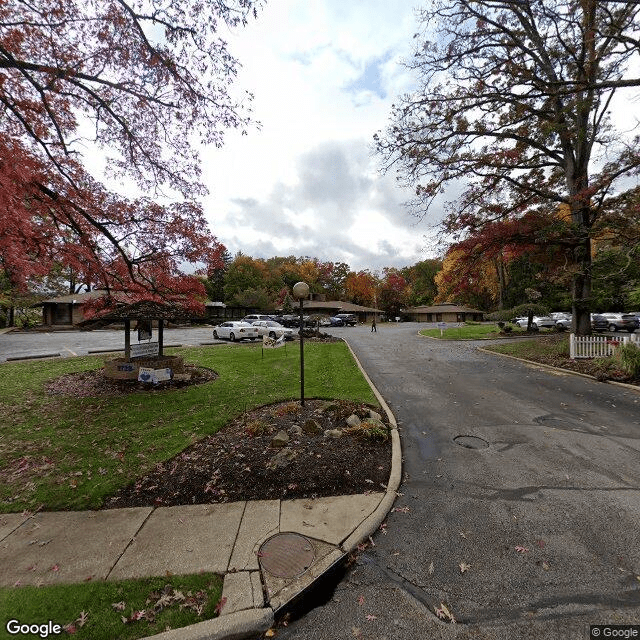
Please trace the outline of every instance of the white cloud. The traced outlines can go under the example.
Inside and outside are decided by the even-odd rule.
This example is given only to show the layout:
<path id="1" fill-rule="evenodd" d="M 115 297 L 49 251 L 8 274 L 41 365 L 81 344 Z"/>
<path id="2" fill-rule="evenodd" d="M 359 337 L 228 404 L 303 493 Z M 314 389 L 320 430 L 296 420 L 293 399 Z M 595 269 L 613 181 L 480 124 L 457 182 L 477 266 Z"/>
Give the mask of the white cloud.
<path id="1" fill-rule="evenodd" d="M 254 117 L 262 122 L 262 128 L 244 137 L 231 133 L 223 150 L 205 150 L 204 173 L 212 195 L 204 204 L 214 233 L 231 250 L 264 257 L 271 255 L 313 255 L 320 259 L 346 261 L 355 269 L 408 265 L 424 257 L 422 234 L 429 230 L 415 226 L 415 221 L 402 205 L 412 194 L 398 187 L 393 177 L 378 174 L 378 160 L 370 154 L 373 133 L 386 126 L 393 100 L 410 86 L 411 76 L 398 62 L 410 55 L 415 27 L 414 13 L 404 0 L 372 0 L 365 4 L 331 0 L 302 3 L 286 0 L 269 3 L 253 24 L 229 38 L 232 50 L 244 64 L 237 83 L 255 94 Z"/>

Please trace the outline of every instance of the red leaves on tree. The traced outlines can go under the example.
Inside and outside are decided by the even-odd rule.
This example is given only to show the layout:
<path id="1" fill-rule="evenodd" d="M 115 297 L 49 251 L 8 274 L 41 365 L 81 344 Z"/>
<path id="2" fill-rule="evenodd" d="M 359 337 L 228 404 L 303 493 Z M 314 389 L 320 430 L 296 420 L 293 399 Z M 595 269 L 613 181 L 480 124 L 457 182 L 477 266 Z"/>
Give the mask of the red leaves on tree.
<path id="1" fill-rule="evenodd" d="M 205 290 L 195 278 L 180 274 L 187 263 L 207 270 L 220 265 L 223 248 L 211 234 L 196 198 L 205 193 L 194 138 L 220 146 L 227 127 L 245 129 L 250 121 L 228 91 L 238 65 L 216 33 L 220 19 L 231 26 L 244 22 L 256 3 L 250 0 L 223 0 L 205 9 L 197 0 L 169 0 L 161 7 L 140 7 L 129 1 L 79 2 L 72 0 L 39 0 L 35 3 L 0 3 L 0 103 L 4 112 L 0 124 L 0 268 L 14 289 L 24 291 L 32 280 L 46 276 L 55 265 L 72 269 L 78 281 L 138 298 L 185 300 L 196 307 Z M 106 170 L 109 178 L 127 175 L 150 197 L 126 198 L 115 194 L 88 174 L 81 161 L 86 149 L 108 151 Z M 180 195 L 181 201 L 165 204 L 153 202 L 163 185 Z M 89 131 L 93 148 L 85 145 Z"/>

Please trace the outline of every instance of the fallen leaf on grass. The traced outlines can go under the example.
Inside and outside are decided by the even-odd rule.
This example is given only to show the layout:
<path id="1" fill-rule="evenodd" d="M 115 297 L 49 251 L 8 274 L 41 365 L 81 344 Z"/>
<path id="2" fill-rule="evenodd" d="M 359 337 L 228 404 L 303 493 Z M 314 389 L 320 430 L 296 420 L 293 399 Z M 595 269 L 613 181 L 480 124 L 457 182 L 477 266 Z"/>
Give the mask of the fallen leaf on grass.
<path id="1" fill-rule="evenodd" d="M 50 568 L 50 571 L 57 572 L 59 571 L 59 566 L 57 563 Z"/>
<path id="2" fill-rule="evenodd" d="M 369 621 L 376 620 L 377 618 L 377 616 L 369 614 L 369 615 L 366 616 L 366 619 Z"/>
<path id="3" fill-rule="evenodd" d="M 529 552 L 529 549 L 525 547 L 521 546 L 515 546 L 514 548 L 516 552 L 520 553 L 524 553 Z"/>
<path id="4" fill-rule="evenodd" d="M 365 601 L 364 596 L 360 595 L 358 599 L 358 603 L 359 605 L 363 605 Z"/>
<path id="5" fill-rule="evenodd" d="M 87 621 L 88 619 L 88 613 L 84 611 L 81 611 L 79 618 L 74 622 L 77 622 L 79 627 L 83 627 Z"/>
<path id="6" fill-rule="evenodd" d="M 63 630 L 67 632 L 70 636 L 71 635 L 75 634 L 77 630 L 74 624 L 73 623 L 69 623 L 69 624 L 63 626 Z"/>
<path id="7" fill-rule="evenodd" d="M 124 601 L 121 601 L 116 603 L 112 603 L 112 608 L 117 611 L 124 611 L 126 604 Z"/>
<path id="8" fill-rule="evenodd" d="M 434 565 L 433 561 L 432 561 L 429 566 L 428 573 L 430 575 L 432 575 L 434 572 Z"/>
<path id="9" fill-rule="evenodd" d="M 463 574 L 471 568 L 471 565 L 470 565 L 463 561 L 459 565 L 461 574 Z"/>

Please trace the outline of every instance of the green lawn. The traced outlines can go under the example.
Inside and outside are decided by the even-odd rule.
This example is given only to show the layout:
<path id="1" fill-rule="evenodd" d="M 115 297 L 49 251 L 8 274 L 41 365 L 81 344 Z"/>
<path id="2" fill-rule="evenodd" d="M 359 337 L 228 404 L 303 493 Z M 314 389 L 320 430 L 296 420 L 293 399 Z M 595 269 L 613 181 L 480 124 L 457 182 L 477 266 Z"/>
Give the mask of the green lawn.
<path id="1" fill-rule="evenodd" d="M 420 335 L 451 340 L 472 339 L 483 339 L 505 337 L 500 335 L 500 328 L 494 324 L 466 324 L 460 327 L 453 327 L 445 329 L 441 332 L 439 328 L 431 329 L 424 329 L 420 331 Z M 523 334 L 525 332 L 516 325 L 511 325 L 512 329 L 511 335 Z"/>
<path id="2" fill-rule="evenodd" d="M 47 637 L 41 633 L 24 635 L 9 634 L 6 625 L 9 620 L 16 619 L 22 624 L 46 625 L 48 621 L 63 627 L 70 625 L 60 634 L 50 634 L 50 638 L 73 636 L 79 640 L 132 640 L 160 633 L 169 628 L 179 628 L 215 617 L 222 590 L 222 579 L 215 574 L 205 573 L 191 576 L 177 576 L 119 581 L 33 587 L 0 588 L 0 611 L 2 615 L 0 638 L 34 638 Z"/>
<path id="3" fill-rule="evenodd" d="M 77 510 L 99 507 L 106 496 L 147 472 L 158 462 L 169 459 L 200 438 L 214 433 L 242 412 L 264 404 L 299 398 L 299 350 L 297 344 L 281 349 L 265 351 L 262 359 L 260 346 L 221 346 L 168 350 L 184 356 L 186 362 L 214 369 L 221 376 L 213 382 L 166 392 L 143 392 L 116 398 L 92 398 L 56 397 L 45 394 L 43 383 L 64 374 L 100 368 L 105 357 L 84 357 L 32 362 L 7 363 L 0 365 L 0 411 L 4 418 L 0 427 L 0 512 L 18 512 L 40 508 L 47 510 L 66 509 Z M 306 343 L 305 348 L 305 398 L 349 399 L 378 404 L 344 343 Z"/>

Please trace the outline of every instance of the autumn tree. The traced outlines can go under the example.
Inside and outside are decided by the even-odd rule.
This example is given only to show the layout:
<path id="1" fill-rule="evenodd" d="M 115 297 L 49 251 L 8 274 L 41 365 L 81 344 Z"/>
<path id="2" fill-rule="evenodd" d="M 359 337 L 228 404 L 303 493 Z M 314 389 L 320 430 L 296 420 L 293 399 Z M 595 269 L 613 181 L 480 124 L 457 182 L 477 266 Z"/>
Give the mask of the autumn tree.
<path id="1" fill-rule="evenodd" d="M 224 298 L 226 302 L 232 302 L 240 294 L 246 291 L 255 291 L 260 290 L 260 294 L 251 294 L 259 297 L 261 300 L 266 293 L 265 283 L 267 278 L 267 269 L 263 260 L 257 259 L 238 253 L 228 267 L 224 277 Z"/>
<path id="2" fill-rule="evenodd" d="M 195 0 L 168 0 L 162 4 L 133 0 L 106 0 L 100 3 L 69 0 L 37 0 L 31 3 L 9 2 L 0 3 L 0 250 L 7 264 L 7 276 L 14 287 L 26 289 L 31 278 L 44 277 L 56 261 L 76 271 L 98 286 L 140 295 L 193 298 L 194 293 L 205 295 L 201 283 L 179 275 L 183 263 L 219 265 L 223 248 L 211 234 L 197 199 L 206 192 L 200 178 L 200 162 L 195 142 L 220 146 L 227 128 L 245 129 L 250 123 L 243 96 L 234 97 L 229 89 L 239 66 L 218 34 L 220 25 L 232 27 L 244 23 L 256 4 L 251 0 L 214 0 L 205 6 Z M 128 178 L 145 196 L 126 198 L 103 186 L 86 168 L 84 161 L 98 149 L 103 153 L 110 185 Z"/>
<path id="3" fill-rule="evenodd" d="M 437 294 L 437 286 L 435 282 L 435 276 L 442 268 L 442 260 L 438 259 L 427 259 L 400 270 L 407 283 L 407 290 L 405 296 L 407 305 L 412 306 L 428 305 L 432 304 Z"/>
<path id="4" fill-rule="evenodd" d="M 379 284 L 377 301 L 378 307 L 382 309 L 390 316 L 399 316 L 401 308 L 406 304 L 406 300 L 405 296 L 407 288 L 407 282 L 398 269 L 392 268 L 384 268 L 382 277 Z"/>
<path id="5" fill-rule="evenodd" d="M 356 304 L 367 306 L 375 306 L 378 280 L 369 270 L 362 270 L 358 272 L 351 272 L 347 275 L 344 285 L 347 299 Z"/>
<path id="6" fill-rule="evenodd" d="M 559 242 L 571 277 L 574 327 L 581 334 L 589 333 L 592 283 L 591 242 L 594 226 L 625 177 L 636 174 L 640 165 L 638 138 L 624 137 L 614 126 L 610 113 L 622 89 L 640 85 L 636 67 L 631 64 L 640 51 L 640 3 L 611 0 L 435 0 L 431 8 L 419 12 L 420 28 L 415 56 L 410 64 L 419 77 L 419 89 L 404 98 L 393 108 L 392 123 L 385 135 L 375 136 L 387 168 L 394 166 L 415 190 L 414 208 L 424 216 L 447 185 L 463 185 L 463 193 L 449 208 L 441 229 L 462 239 L 494 221 L 517 219 L 527 212 L 566 204 L 571 214 Z M 536 240 L 546 242 L 543 233 Z"/>

